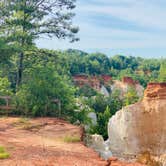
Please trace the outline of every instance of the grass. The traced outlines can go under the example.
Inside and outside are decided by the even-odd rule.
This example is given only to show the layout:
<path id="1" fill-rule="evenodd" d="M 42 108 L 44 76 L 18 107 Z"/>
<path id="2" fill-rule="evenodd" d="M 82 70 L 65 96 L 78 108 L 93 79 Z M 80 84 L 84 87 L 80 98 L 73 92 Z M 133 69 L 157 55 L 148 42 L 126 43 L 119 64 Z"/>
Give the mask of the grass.
<path id="1" fill-rule="evenodd" d="M 14 126 L 19 128 L 19 129 L 31 131 L 36 131 L 40 130 L 43 126 L 47 125 L 47 123 L 39 124 L 35 124 L 29 121 L 31 120 L 27 118 L 20 118 L 18 121 L 14 122 Z"/>
<path id="2" fill-rule="evenodd" d="M 67 143 L 71 143 L 80 142 L 81 140 L 79 136 L 74 136 L 68 135 L 64 137 L 63 140 L 63 141 Z"/>
<path id="3" fill-rule="evenodd" d="M 3 146 L 0 146 L 0 159 L 6 159 L 10 157 L 10 155 L 5 149 Z"/>
<path id="4" fill-rule="evenodd" d="M 12 124 L 17 127 L 18 127 L 26 125 L 29 125 L 30 124 L 29 119 L 25 118 L 18 118 L 20 119 Z"/>

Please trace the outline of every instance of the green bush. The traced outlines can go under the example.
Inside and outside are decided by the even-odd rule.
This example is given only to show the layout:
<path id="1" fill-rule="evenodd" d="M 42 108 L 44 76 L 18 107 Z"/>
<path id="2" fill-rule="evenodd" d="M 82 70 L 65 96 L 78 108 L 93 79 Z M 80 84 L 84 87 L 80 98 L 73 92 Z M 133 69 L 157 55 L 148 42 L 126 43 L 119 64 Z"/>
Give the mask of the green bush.
<path id="1" fill-rule="evenodd" d="M 97 125 L 91 128 L 90 133 L 93 134 L 98 134 L 102 135 L 104 139 L 107 139 L 108 138 L 108 134 L 107 130 L 109 119 L 110 119 L 112 115 L 111 115 L 109 107 L 107 106 L 104 112 L 105 113 L 101 113 L 101 112 L 97 114 Z"/>
<path id="2" fill-rule="evenodd" d="M 0 96 L 11 96 L 12 94 L 12 92 L 10 87 L 10 83 L 7 77 L 0 77 Z M 4 99 L 0 99 L 0 105 L 5 105 L 6 103 Z"/>
<path id="3" fill-rule="evenodd" d="M 10 83 L 7 77 L 0 77 L 0 94 L 1 96 L 6 95 L 12 95 L 12 92 L 10 87 Z"/>
<path id="4" fill-rule="evenodd" d="M 81 96 L 90 97 L 98 95 L 97 94 L 97 92 L 92 88 L 88 85 L 85 85 L 83 86 L 77 90 L 76 95 Z"/>
<path id="5" fill-rule="evenodd" d="M 38 65 L 32 68 L 25 73 L 26 76 L 22 85 L 16 94 L 16 105 L 20 113 L 24 114 L 28 116 L 57 116 L 59 115 L 59 111 L 61 111 L 61 116 L 66 116 L 70 115 L 71 111 L 73 110 L 74 100 L 74 95 L 75 91 L 73 87 L 71 85 L 67 78 L 62 77 L 58 74 L 54 68 L 54 66 L 50 64 L 48 64 L 45 66 Z M 55 100 L 57 101 L 55 104 Z"/>
<path id="6" fill-rule="evenodd" d="M 92 123 L 90 118 L 88 117 L 88 113 L 93 112 L 94 112 L 94 110 L 90 108 L 88 108 L 90 107 L 86 105 L 86 102 L 85 104 L 82 98 L 77 98 L 75 102 L 76 102 L 76 106 L 74 112 L 74 113 L 71 118 L 71 123 L 74 123 L 78 121 L 80 124 L 88 125 L 92 125 L 90 124 Z"/>
<path id="7" fill-rule="evenodd" d="M 135 91 L 134 87 L 130 86 L 132 87 L 128 87 L 127 93 L 125 94 L 124 101 L 124 106 L 127 106 L 131 104 L 135 103 L 139 100 L 139 96 L 137 94 L 136 89 Z"/>

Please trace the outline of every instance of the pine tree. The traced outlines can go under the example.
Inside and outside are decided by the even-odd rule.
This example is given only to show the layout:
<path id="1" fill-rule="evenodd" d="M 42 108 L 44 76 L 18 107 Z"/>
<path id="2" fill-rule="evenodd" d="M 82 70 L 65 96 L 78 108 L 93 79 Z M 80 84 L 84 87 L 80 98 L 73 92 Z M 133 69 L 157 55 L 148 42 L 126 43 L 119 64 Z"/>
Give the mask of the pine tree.
<path id="1" fill-rule="evenodd" d="M 24 58 L 26 51 L 31 50 L 35 45 L 35 40 L 44 35 L 51 37 L 55 36 L 62 39 L 69 38 L 71 42 L 78 40 L 74 34 L 78 32 L 78 28 L 73 26 L 71 21 L 74 15 L 71 11 L 75 6 L 75 0 L 2 0 L 0 3 L 0 37 L 5 37 L 7 42 L 14 45 L 17 49 L 19 53 L 18 54 L 18 70 L 17 85 L 19 86 L 22 80 L 23 66 Z"/>
<path id="2" fill-rule="evenodd" d="M 15 50 L 16 49 L 11 46 L 7 44 L 6 45 L 5 39 L 4 41 L 1 37 L 0 39 L 0 64 L 1 64 L 7 61 L 9 57 Z"/>

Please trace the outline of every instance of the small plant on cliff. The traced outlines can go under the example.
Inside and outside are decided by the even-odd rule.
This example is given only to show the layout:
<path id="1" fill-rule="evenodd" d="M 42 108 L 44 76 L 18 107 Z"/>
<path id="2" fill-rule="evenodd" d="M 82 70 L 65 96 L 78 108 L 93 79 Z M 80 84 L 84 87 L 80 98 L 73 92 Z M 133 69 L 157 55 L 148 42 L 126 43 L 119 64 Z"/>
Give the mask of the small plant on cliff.
<path id="1" fill-rule="evenodd" d="M 124 102 L 124 106 L 126 106 L 134 103 L 138 101 L 139 98 L 136 91 L 133 87 L 129 87 L 126 94 L 125 95 Z"/>
<path id="2" fill-rule="evenodd" d="M 5 159 L 10 157 L 9 153 L 7 152 L 3 146 L 0 146 L 0 159 Z"/>

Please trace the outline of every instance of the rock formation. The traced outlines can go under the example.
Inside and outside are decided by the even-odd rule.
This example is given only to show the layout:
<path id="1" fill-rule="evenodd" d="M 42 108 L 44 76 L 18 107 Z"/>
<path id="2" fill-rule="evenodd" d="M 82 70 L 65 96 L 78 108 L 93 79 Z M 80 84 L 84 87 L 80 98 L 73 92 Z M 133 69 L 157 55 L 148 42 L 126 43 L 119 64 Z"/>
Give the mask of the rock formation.
<path id="1" fill-rule="evenodd" d="M 85 86 L 83 85 L 88 85 L 92 88 L 96 90 L 100 90 L 101 86 L 107 84 L 108 84 L 112 81 L 112 77 L 108 75 L 93 76 L 89 76 L 84 74 L 80 75 L 82 74 L 73 76 L 73 80 L 76 85 L 80 87 Z"/>
<path id="2" fill-rule="evenodd" d="M 93 134 L 95 135 L 91 135 L 90 138 L 87 138 L 87 146 L 91 147 L 92 148 L 97 152 L 98 152 L 101 157 L 105 159 L 107 159 L 111 157 L 112 155 L 111 151 L 109 149 L 109 145 L 108 147 L 107 142 L 104 142 L 104 140 L 102 136 L 101 135 Z"/>
<path id="3" fill-rule="evenodd" d="M 122 80 L 122 82 L 129 85 L 134 86 L 137 84 L 139 84 L 139 82 L 134 80 L 130 77 L 123 77 Z"/>
<path id="4" fill-rule="evenodd" d="M 83 75 L 75 75 L 74 77 L 73 75 L 73 80 L 76 85 L 80 87 L 81 87 L 85 85 L 91 86 L 90 87 L 95 89 L 96 90 L 100 90 L 101 85 L 100 82 L 100 81 L 97 76 L 93 76 Z"/>
<path id="5" fill-rule="evenodd" d="M 110 119 L 108 124 L 109 144 L 110 149 L 114 155 L 123 157 L 128 156 L 134 156 L 143 152 L 148 151 L 153 155 L 157 155 L 158 156 L 166 154 L 166 83 L 150 83 L 145 91 L 143 100 L 135 104 L 126 107 L 119 111 Z"/>
<path id="6" fill-rule="evenodd" d="M 112 80 L 112 77 L 108 75 L 91 76 L 80 74 L 81 75 L 77 75 L 73 76 L 73 80 L 76 86 L 80 87 L 80 88 L 86 85 L 90 86 L 90 87 L 107 97 L 108 97 L 110 92 L 108 91 L 120 90 L 122 98 L 124 95 L 128 90 L 128 88 L 132 86 L 136 91 L 138 96 L 138 97 L 142 97 L 143 95 L 144 88 L 141 86 L 139 82 L 134 80 L 130 77 L 123 77 L 121 81 L 117 80 Z M 107 89 L 108 88 L 110 89 Z"/>
<path id="7" fill-rule="evenodd" d="M 139 82 L 134 80 L 130 77 L 123 77 L 121 81 L 117 80 L 113 80 L 113 84 L 111 85 L 111 89 L 112 91 L 116 90 L 120 90 L 122 99 L 123 97 L 127 92 L 129 88 L 129 87 L 133 87 L 136 91 L 139 98 L 140 96 L 140 99 L 143 95 L 144 90 L 143 86 L 141 86 Z"/>

